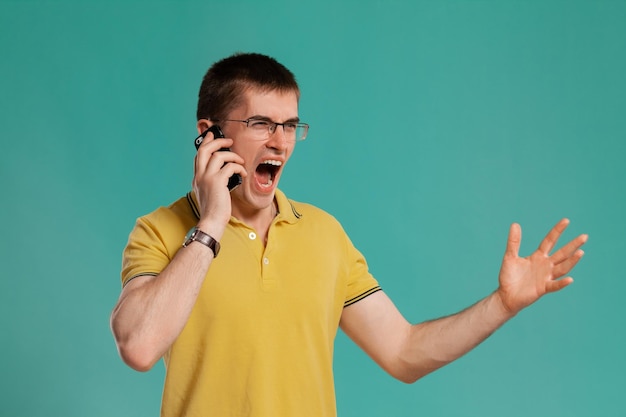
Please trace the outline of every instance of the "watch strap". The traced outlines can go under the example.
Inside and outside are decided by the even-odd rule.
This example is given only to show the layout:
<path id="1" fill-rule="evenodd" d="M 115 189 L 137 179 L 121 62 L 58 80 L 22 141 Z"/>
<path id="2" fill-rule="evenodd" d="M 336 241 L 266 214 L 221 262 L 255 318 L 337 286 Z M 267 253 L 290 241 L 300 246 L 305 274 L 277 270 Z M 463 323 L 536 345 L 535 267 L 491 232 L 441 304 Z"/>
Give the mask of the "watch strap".
<path id="1" fill-rule="evenodd" d="M 195 227 L 191 229 L 191 230 L 183 244 L 183 247 L 186 247 L 190 244 L 195 241 L 199 242 L 210 248 L 214 254 L 214 258 L 217 257 L 220 250 L 220 245 L 218 241 L 208 234 Z"/>

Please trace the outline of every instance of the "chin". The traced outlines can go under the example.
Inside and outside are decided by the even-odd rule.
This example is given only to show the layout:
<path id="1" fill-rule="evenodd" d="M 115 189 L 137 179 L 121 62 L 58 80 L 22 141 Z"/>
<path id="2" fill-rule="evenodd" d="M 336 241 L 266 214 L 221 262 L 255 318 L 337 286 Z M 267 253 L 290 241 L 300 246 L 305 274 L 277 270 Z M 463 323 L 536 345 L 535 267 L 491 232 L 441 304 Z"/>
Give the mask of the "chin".
<path id="1" fill-rule="evenodd" d="M 268 208 L 273 203 L 276 187 L 274 186 L 269 189 L 264 189 L 256 184 L 245 184 L 245 178 L 244 183 L 232 192 L 231 196 L 235 205 L 241 208 L 246 207 L 253 210 L 262 210 Z"/>

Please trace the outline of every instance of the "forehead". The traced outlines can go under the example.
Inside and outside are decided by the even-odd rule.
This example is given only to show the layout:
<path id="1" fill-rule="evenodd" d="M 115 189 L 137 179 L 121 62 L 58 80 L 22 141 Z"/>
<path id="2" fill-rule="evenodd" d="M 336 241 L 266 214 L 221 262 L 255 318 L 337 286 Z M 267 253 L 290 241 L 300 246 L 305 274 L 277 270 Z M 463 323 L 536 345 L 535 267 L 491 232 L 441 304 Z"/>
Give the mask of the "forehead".
<path id="1" fill-rule="evenodd" d="M 231 116 L 236 117 L 246 118 L 254 116 L 264 116 L 276 121 L 280 121 L 298 117 L 298 97 L 295 91 L 286 91 L 272 90 L 266 91 L 254 88 L 250 88 L 244 91 L 242 103 L 233 109 Z"/>

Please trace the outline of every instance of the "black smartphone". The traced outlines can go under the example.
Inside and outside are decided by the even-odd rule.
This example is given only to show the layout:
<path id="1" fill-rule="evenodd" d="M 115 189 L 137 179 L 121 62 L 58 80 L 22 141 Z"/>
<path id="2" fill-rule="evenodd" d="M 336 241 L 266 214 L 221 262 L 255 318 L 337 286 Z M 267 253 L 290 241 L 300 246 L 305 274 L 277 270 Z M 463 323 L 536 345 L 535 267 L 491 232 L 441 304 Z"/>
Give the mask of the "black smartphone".
<path id="1" fill-rule="evenodd" d="M 194 144 L 197 150 L 202 143 L 209 131 L 213 133 L 214 138 L 223 138 L 225 137 L 223 133 L 218 125 L 213 125 L 207 129 L 194 140 Z M 228 187 L 230 192 L 242 183 L 242 178 L 240 174 L 236 173 L 229 178 Z M 230 148 L 222 148 L 218 151 L 230 151 Z"/>

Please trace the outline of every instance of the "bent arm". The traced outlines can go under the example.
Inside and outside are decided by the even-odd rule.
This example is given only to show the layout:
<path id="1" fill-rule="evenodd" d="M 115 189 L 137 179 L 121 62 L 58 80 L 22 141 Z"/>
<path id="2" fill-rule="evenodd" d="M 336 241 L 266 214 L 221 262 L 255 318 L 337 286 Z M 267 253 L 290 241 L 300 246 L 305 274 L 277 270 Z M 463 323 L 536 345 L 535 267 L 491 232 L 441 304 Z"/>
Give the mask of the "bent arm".
<path id="1" fill-rule="evenodd" d="M 517 224 L 511 225 L 505 254 L 500 272 L 498 290 L 467 309 L 450 316 L 414 325 L 409 324 L 386 295 L 380 291 L 344 309 L 340 324 L 343 330 L 382 367 L 393 376 L 405 382 L 412 382 L 462 356 L 483 341 L 508 320 L 546 294 L 561 290 L 573 282 L 572 277 L 565 277 L 584 255 L 580 248 L 587 240 L 587 235 L 580 235 L 550 255 L 558 239 L 569 223 L 568 219 L 563 219 L 551 230 L 535 252 L 526 258 L 519 257 L 518 252 L 521 240 L 521 227 Z"/>
<path id="2" fill-rule="evenodd" d="M 124 287 L 111 315 L 111 327 L 120 356 L 132 368 L 139 371 L 148 371 L 163 356 L 182 331 L 190 315 L 207 272 L 214 258 L 212 250 L 199 242 L 193 242 L 185 248 L 180 249 L 166 268 L 157 276 L 140 276 L 131 281 Z M 222 234 L 213 232 L 212 236 L 219 240 Z M 204 231 L 210 228 L 199 227 Z"/>
<path id="3" fill-rule="evenodd" d="M 142 276 L 135 278 L 125 286 L 111 315 L 111 327 L 121 358 L 131 367 L 140 371 L 147 371 L 164 355 L 182 331 L 189 318 L 214 255 L 211 249 L 199 242 L 194 241 L 186 247 L 179 249 L 171 261 L 158 276 Z M 220 241 L 231 214 L 231 205 L 230 194 L 227 186 L 229 178 L 235 173 L 246 176 L 241 157 L 231 152 L 218 152 L 218 150 L 232 145 L 232 139 L 214 139 L 210 133 L 201 144 L 194 160 L 194 178 L 192 184 L 200 206 L 200 219 L 196 227 Z M 200 133 L 208 127 L 206 121 L 199 121 L 198 128 Z"/>
<path id="4" fill-rule="evenodd" d="M 404 318 L 387 295 L 380 291 L 355 304 L 345 308 L 341 320 L 341 329 L 366 352 L 384 369 L 394 377 L 404 382 L 411 383 L 462 356 L 483 341 L 510 318 L 512 314 L 505 309 L 495 292 L 462 312 L 447 317 L 412 325 Z"/>

